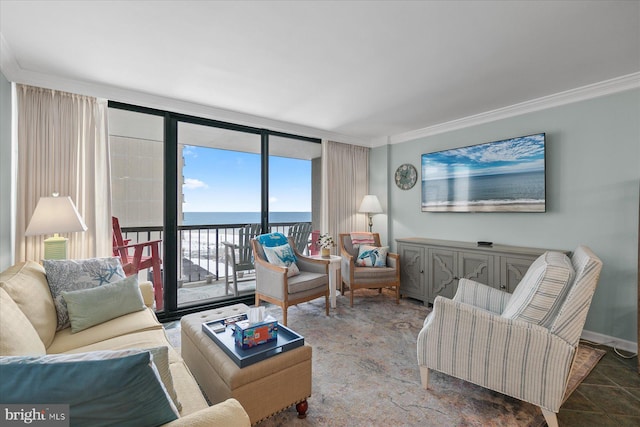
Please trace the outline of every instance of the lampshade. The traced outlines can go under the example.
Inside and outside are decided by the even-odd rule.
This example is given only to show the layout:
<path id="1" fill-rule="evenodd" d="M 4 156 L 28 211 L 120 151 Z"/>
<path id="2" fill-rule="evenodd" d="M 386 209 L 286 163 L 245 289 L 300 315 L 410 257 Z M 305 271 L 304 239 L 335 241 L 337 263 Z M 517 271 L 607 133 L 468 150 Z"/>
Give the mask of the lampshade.
<path id="1" fill-rule="evenodd" d="M 70 197 L 41 197 L 39 200 L 25 233 L 26 236 L 83 231 L 87 230 L 87 227 L 82 219 Z"/>
<path id="2" fill-rule="evenodd" d="M 58 233 L 85 231 L 87 227 L 77 210 L 70 197 L 41 197 L 32 216 L 28 226 L 25 232 L 25 236 L 30 236 L 46 234 L 54 234 L 54 237 L 47 238 L 44 242 L 45 250 L 44 255 L 44 259 L 67 259 L 67 245 L 68 239 L 63 237 L 59 237 Z"/>
<path id="3" fill-rule="evenodd" d="M 383 211 L 380 203 L 376 195 L 365 195 L 360 206 L 359 211 L 361 213 L 382 213 Z"/>

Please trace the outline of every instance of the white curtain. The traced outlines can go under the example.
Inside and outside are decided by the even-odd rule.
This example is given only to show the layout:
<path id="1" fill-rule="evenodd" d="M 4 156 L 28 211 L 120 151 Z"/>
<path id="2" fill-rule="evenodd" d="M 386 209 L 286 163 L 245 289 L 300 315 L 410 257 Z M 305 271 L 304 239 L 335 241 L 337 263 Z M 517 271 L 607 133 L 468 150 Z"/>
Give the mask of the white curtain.
<path id="1" fill-rule="evenodd" d="M 369 172 L 369 148 L 353 145 L 323 140 L 322 145 L 322 198 L 321 233 L 328 233 L 333 236 L 337 243 L 339 233 L 347 233 L 353 231 L 368 231 L 368 219 L 366 215 L 357 212 L 364 195 L 368 194 Z M 335 248 L 333 253 L 338 254 Z"/>
<path id="2" fill-rule="evenodd" d="M 49 196 L 56 192 L 63 196 L 70 196 L 89 229 L 84 232 L 63 234 L 69 238 L 68 257 L 74 259 L 107 256 L 111 254 L 111 213 L 110 168 L 107 128 L 107 106 L 105 100 L 52 90 L 23 85 L 17 85 L 18 166 L 17 177 L 16 261 L 31 260 L 40 261 L 44 254 L 44 239 L 51 236 L 24 237 L 24 233 L 40 197 Z"/>

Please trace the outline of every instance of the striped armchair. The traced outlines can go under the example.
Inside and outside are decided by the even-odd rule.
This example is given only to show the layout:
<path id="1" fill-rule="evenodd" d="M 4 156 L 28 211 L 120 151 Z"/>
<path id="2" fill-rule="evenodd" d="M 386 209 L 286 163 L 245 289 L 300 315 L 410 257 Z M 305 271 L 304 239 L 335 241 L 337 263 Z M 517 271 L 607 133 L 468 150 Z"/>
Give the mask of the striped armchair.
<path id="1" fill-rule="evenodd" d="M 426 318 L 417 340 L 417 355 L 423 388 L 427 389 L 430 368 L 533 404 L 540 407 L 549 427 L 557 426 L 557 413 L 562 403 L 574 357 L 602 266 L 601 260 L 586 246 L 579 246 L 569 258 L 559 252 L 547 252 L 532 264 L 512 295 L 467 279 L 460 279 L 457 291 L 452 300 L 442 297 L 435 298 L 432 312 Z"/>

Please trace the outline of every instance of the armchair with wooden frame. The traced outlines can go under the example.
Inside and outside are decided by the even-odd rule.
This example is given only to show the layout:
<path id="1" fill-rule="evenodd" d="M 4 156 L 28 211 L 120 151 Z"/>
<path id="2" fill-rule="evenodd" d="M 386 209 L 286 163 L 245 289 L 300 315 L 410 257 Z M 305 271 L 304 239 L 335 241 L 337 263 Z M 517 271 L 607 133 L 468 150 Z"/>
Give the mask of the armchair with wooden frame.
<path id="1" fill-rule="evenodd" d="M 350 233 L 341 233 L 339 236 L 341 263 L 342 285 L 346 285 L 350 292 L 350 306 L 353 307 L 354 290 L 370 288 L 382 290 L 384 288 L 388 288 L 395 289 L 395 293 L 396 303 L 399 303 L 400 291 L 400 270 L 399 255 L 394 253 L 388 253 L 386 260 L 386 267 L 365 267 L 357 266 L 355 262 L 359 254 L 359 247 L 353 246 Z M 373 246 L 381 247 L 380 238 L 379 233 L 372 233 L 374 241 Z"/>
<path id="2" fill-rule="evenodd" d="M 113 233 L 112 237 L 113 245 L 113 255 L 120 258 L 121 263 L 126 276 L 128 277 L 138 273 L 139 271 L 152 268 L 152 279 L 154 290 L 156 310 L 161 310 L 163 307 L 163 287 L 161 266 L 162 260 L 160 254 L 160 246 L 161 240 L 155 240 L 131 244 L 131 239 L 124 239 L 122 233 L 118 218 L 112 216 L 112 225 Z M 144 255 L 145 248 L 150 255 Z M 133 248 L 133 255 L 128 251 Z"/>
<path id="3" fill-rule="evenodd" d="M 313 300 L 319 297 L 325 296 L 325 313 L 329 316 L 329 261 L 309 258 L 299 253 L 295 248 L 293 239 L 289 236 L 288 241 L 292 248 L 297 259 L 296 264 L 301 274 L 288 277 L 289 267 L 282 267 L 269 262 L 265 254 L 264 248 L 257 238 L 251 240 L 255 263 L 256 279 L 255 305 L 259 306 L 261 300 L 275 304 L 281 307 L 283 312 L 283 325 L 287 326 L 287 311 L 290 306 Z"/>

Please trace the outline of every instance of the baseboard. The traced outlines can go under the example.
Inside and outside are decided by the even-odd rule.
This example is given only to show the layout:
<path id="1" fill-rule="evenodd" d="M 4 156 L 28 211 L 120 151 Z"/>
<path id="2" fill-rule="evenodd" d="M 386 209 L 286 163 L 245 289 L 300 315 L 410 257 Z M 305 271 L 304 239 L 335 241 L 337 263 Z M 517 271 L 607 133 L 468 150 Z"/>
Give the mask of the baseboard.
<path id="1" fill-rule="evenodd" d="M 586 330 L 583 330 L 581 337 L 581 339 L 608 346 L 632 353 L 638 353 L 638 343 L 594 332 Z"/>

